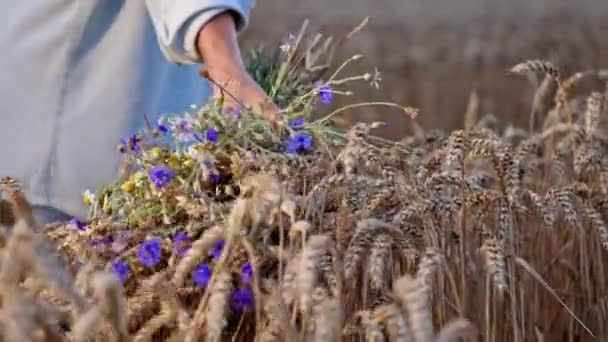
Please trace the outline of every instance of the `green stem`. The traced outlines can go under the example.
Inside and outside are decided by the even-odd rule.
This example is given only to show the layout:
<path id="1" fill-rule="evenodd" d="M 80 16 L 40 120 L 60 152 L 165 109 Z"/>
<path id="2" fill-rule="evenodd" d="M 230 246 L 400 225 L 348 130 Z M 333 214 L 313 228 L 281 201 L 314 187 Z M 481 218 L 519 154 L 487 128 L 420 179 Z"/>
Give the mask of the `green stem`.
<path id="1" fill-rule="evenodd" d="M 316 123 L 323 124 L 334 116 L 346 110 L 360 107 L 369 106 L 380 106 L 393 107 L 398 108 L 405 112 L 406 108 L 400 105 L 394 103 L 388 102 L 365 102 L 361 103 L 353 104 L 339 108 L 328 115 L 314 122 Z"/>

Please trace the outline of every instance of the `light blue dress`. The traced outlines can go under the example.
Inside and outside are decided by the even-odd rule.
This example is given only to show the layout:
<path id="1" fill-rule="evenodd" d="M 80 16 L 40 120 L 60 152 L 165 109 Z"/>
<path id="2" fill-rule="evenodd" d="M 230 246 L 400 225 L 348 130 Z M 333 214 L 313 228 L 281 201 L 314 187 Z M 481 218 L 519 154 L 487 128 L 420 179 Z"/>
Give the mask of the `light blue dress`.
<path id="1" fill-rule="evenodd" d="M 0 32 L 0 176 L 13 176 L 21 181 L 27 194 L 34 203 L 53 206 L 79 216 L 85 213 L 81 193 L 87 189 L 95 191 L 102 185 L 116 178 L 122 156 L 116 150 L 120 139 L 138 131 L 144 125 L 143 114 L 154 120 L 164 113 L 181 113 L 191 105 L 204 103 L 210 94 L 210 87 L 197 73 L 201 66 L 195 47 L 195 38 L 200 28 L 215 15 L 231 9 L 238 16 L 237 25 L 239 32 L 247 26 L 253 1 L 246 0 L 0 0 L 3 5 L 0 18 L 3 28 Z"/>

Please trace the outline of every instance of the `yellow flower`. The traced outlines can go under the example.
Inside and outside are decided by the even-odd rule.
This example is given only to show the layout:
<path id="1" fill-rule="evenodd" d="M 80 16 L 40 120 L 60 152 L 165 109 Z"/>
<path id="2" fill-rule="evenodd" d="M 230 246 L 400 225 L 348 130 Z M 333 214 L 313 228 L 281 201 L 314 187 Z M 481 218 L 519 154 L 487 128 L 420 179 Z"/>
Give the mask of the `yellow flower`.
<path id="1" fill-rule="evenodd" d="M 135 188 L 135 185 L 134 181 L 130 180 L 129 180 L 127 181 L 126 181 L 121 185 L 121 189 L 126 192 L 128 193 L 132 192 Z"/>
<path id="2" fill-rule="evenodd" d="M 181 163 L 179 157 L 178 157 L 175 155 L 171 155 L 169 158 L 168 162 L 168 166 L 173 169 L 178 170 L 176 169 L 180 169 Z"/>
<path id="3" fill-rule="evenodd" d="M 158 147 L 153 147 L 155 148 L 150 149 L 149 154 L 150 152 L 150 155 L 153 160 L 157 160 L 161 158 L 162 158 L 163 153 L 162 149 Z"/>
<path id="4" fill-rule="evenodd" d="M 134 182 L 139 185 L 146 177 L 146 174 L 140 171 L 137 171 L 132 177 Z"/>
<path id="5" fill-rule="evenodd" d="M 185 160 L 183 164 L 186 167 L 191 167 L 192 165 L 192 160 L 188 159 L 189 160 Z"/>
<path id="6" fill-rule="evenodd" d="M 110 204 L 110 202 L 107 196 L 104 199 L 102 207 L 102 210 L 106 213 L 110 213 L 111 209 Z"/>
<path id="7" fill-rule="evenodd" d="M 91 190 L 86 190 L 82 195 L 82 199 L 84 204 L 88 206 L 92 205 L 93 202 L 95 202 L 95 194 L 90 191 Z"/>

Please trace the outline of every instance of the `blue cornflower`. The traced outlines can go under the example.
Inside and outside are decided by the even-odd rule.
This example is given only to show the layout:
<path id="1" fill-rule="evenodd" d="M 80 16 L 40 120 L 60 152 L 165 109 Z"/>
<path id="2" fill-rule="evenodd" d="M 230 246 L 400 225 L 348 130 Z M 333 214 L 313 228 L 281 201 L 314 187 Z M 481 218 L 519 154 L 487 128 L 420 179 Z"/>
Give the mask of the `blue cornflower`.
<path id="1" fill-rule="evenodd" d="M 289 123 L 289 127 L 294 128 L 296 128 L 302 126 L 304 123 L 304 118 L 302 117 L 298 117 L 294 119 Z"/>
<path id="2" fill-rule="evenodd" d="M 206 287 L 208 284 L 211 278 L 212 274 L 211 269 L 210 269 L 208 264 L 200 264 L 192 273 L 192 277 L 196 284 L 200 287 Z"/>
<path id="3" fill-rule="evenodd" d="M 178 233 L 174 238 L 174 247 L 176 251 L 176 252 L 179 256 L 183 256 L 189 248 L 190 246 L 190 241 L 187 235 L 183 233 Z"/>
<path id="4" fill-rule="evenodd" d="M 177 140 L 181 142 L 186 143 L 193 141 L 195 137 L 193 130 L 195 122 L 195 119 L 188 115 L 183 116 L 185 117 L 180 117 L 171 119 L 170 121 L 174 135 Z"/>
<path id="5" fill-rule="evenodd" d="M 312 150 L 312 136 L 305 134 L 298 134 L 293 137 L 289 142 L 287 149 L 287 153 L 297 153 Z"/>
<path id="6" fill-rule="evenodd" d="M 321 101 L 326 104 L 331 104 L 333 101 L 333 93 L 331 92 L 333 88 L 331 85 L 326 84 L 326 85 L 321 86 L 318 91 L 318 94 Z"/>
<path id="7" fill-rule="evenodd" d="M 163 134 L 168 132 L 168 130 L 166 126 L 162 124 L 158 124 L 156 127 L 159 132 L 163 133 Z"/>
<path id="8" fill-rule="evenodd" d="M 237 311 L 249 311 L 253 309 L 254 305 L 254 296 L 252 290 L 249 288 L 239 288 L 233 293 L 232 298 L 232 307 Z"/>
<path id="9" fill-rule="evenodd" d="M 129 265 L 125 262 L 119 261 L 117 260 L 112 263 L 112 268 L 113 272 L 117 275 L 122 283 L 126 281 L 129 276 Z"/>
<path id="10" fill-rule="evenodd" d="M 216 260 L 220 257 L 225 244 L 225 240 L 221 240 L 216 243 L 215 247 L 211 250 L 210 254 L 212 255 L 214 260 Z"/>
<path id="11" fill-rule="evenodd" d="M 158 190 L 166 186 L 170 183 L 174 176 L 174 172 L 169 167 L 165 166 L 158 166 L 149 169 L 150 180 Z"/>
<path id="12" fill-rule="evenodd" d="M 72 229 L 76 229 L 81 231 L 85 231 L 86 228 L 84 224 L 77 218 L 75 217 L 71 219 L 68 224 L 68 227 Z"/>
<path id="13" fill-rule="evenodd" d="M 213 128 L 208 128 L 205 133 L 206 135 L 206 140 L 210 142 L 215 143 L 217 142 L 219 138 L 219 134 L 217 130 Z"/>
<path id="14" fill-rule="evenodd" d="M 155 238 L 141 243 L 138 256 L 141 263 L 149 267 L 153 267 L 160 261 L 162 249 L 161 251 L 161 242 L 160 238 Z"/>
<path id="15" fill-rule="evenodd" d="M 248 284 L 253 278 L 253 266 L 250 264 L 252 263 L 247 263 L 243 265 L 241 272 L 241 278 L 243 283 Z"/>
<path id="16" fill-rule="evenodd" d="M 219 173 L 212 173 L 209 175 L 209 179 L 213 184 L 217 184 L 220 180 L 221 177 Z"/>

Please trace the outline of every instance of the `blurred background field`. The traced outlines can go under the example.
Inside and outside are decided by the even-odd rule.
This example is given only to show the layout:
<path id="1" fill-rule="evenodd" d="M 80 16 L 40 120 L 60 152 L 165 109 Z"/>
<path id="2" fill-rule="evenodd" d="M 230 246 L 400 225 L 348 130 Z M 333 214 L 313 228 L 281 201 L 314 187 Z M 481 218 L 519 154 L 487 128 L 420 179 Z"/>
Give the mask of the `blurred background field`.
<path id="1" fill-rule="evenodd" d="M 386 100 L 420 108 L 419 123 L 425 128 L 437 128 L 449 130 L 461 127 L 470 92 L 476 88 L 480 99 L 480 114 L 495 113 L 500 128 L 510 124 L 527 128 L 533 89 L 525 78 L 509 75 L 506 70 L 525 59 L 547 59 L 557 64 L 565 75 L 584 70 L 608 68 L 608 0 L 460 0 L 456 1 L 438 0 L 258 0 L 250 28 L 243 36 L 244 48 L 284 39 L 287 32 L 296 33 L 303 21 L 309 19 L 311 29 L 337 34 L 346 34 L 368 15 L 370 20 L 366 28 L 355 36 L 336 57 L 339 61 L 356 53 L 363 53 L 366 59 L 352 67 L 354 71 L 367 72 L 377 66 L 382 74 L 382 86 L 379 91 L 371 90 L 367 84 L 360 84 L 353 98 L 338 98 L 336 106 L 363 100 Z M 398 138 L 411 129 L 409 119 L 393 110 L 367 108 L 349 113 L 344 122 L 383 120 L 391 124 L 378 134 Z M 597 80 L 589 80 L 578 89 L 583 94 L 587 94 L 591 88 L 598 89 Z"/>

